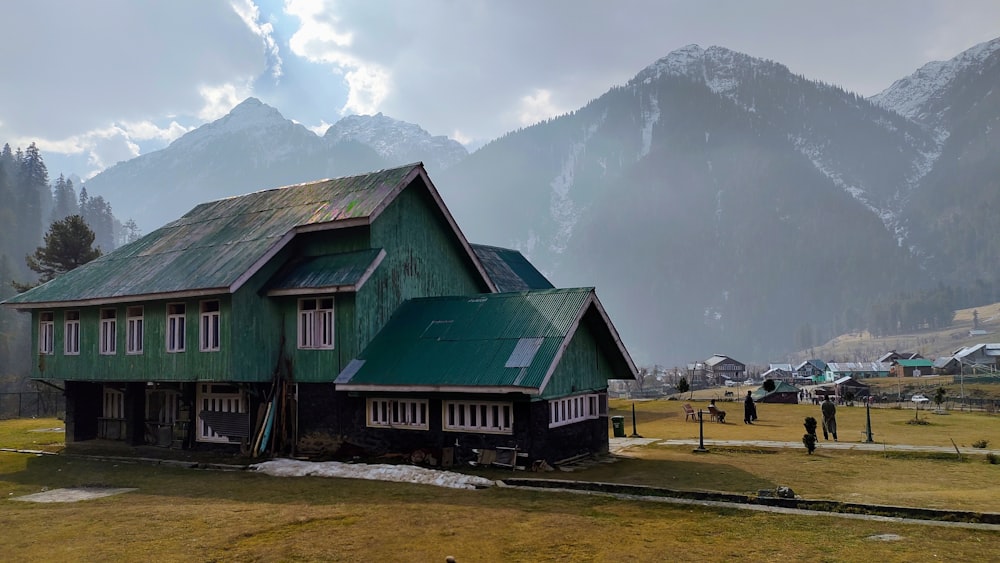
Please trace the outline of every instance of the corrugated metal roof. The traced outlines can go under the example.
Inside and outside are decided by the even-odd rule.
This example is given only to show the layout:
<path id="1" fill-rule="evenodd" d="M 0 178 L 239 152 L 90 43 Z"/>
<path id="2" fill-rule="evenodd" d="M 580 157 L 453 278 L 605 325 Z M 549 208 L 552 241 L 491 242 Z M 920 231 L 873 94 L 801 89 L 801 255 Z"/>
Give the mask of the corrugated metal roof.
<path id="1" fill-rule="evenodd" d="M 930 367 L 934 364 L 930 360 L 924 359 L 900 359 L 895 361 L 898 364 L 905 367 Z"/>
<path id="2" fill-rule="evenodd" d="M 547 279 L 517 250 L 477 244 L 470 244 L 473 250 L 479 258 L 489 276 L 497 287 L 498 292 L 510 292 L 534 289 L 549 289 L 554 288 L 553 284 Z"/>
<path id="3" fill-rule="evenodd" d="M 384 256 L 382 249 L 367 249 L 367 250 L 312 257 L 306 259 L 293 265 L 287 270 L 276 275 L 269 285 L 268 292 L 272 294 L 287 291 L 313 289 L 311 290 L 345 287 L 355 288 L 376 266 L 379 255 Z"/>
<path id="4" fill-rule="evenodd" d="M 333 179 L 262 191 L 201 204 L 177 220 L 131 243 L 38 287 L 7 300 L 8 304 L 22 304 L 81 301 L 143 295 L 229 288 L 288 233 L 297 228 L 353 219 L 365 219 L 390 201 L 403 188 L 403 182 L 422 166 L 415 164 L 358 176 Z"/>
<path id="5" fill-rule="evenodd" d="M 480 387 L 533 390 L 540 389 L 562 345 L 586 310 L 597 299 L 592 288 L 542 290 L 470 296 L 415 299 L 403 303 L 358 358 L 364 362 L 346 384 L 338 384 L 338 389 L 385 387 L 458 388 Z M 536 348 L 534 354 L 528 359 L 529 348 Z M 516 355 L 516 361 L 508 365 Z"/>

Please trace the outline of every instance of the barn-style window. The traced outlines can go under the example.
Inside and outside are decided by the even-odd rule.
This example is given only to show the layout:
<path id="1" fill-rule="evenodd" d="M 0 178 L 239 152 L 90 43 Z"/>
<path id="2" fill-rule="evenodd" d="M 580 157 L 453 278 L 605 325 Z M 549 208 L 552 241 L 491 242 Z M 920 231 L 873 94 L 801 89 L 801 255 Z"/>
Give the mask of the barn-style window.
<path id="1" fill-rule="evenodd" d="M 513 403 L 505 402 L 443 401 L 444 431 L 470 431 L 484 433 L 490 433 L 511 434 L 513 423 Z"/>
<path id="2" fill-rule="evenodd" d="M 166 348 L 168 353 L 176 353 L 185 351 L 186 322 L 186 306 L 182 303 L 173 303 L 167 305 L 167 321 Z"/>
<path id="3" fill-rule="evenodd" d="M 100 354 L 111 355 L 116 354 L 116 339 L 117 335 L 116 331 L 117 327 L 116 321 L 117 313 L 115 309 L 101 309 L 100 314 L 101 319 L 100 326 L 100 346 L 99 350 Z"/>
<path id="4" fill-rule="evenodd" d="M 216 351 L 220 350 L 220 302 L 217 300 L 201 302 L 200 342 L 200 350 L 204 352 L 207 351 Z"/>
<path id="5" fill-rule="evenodd" d="M 596 394 L 590 394 L 563 398 L 550 401 L 550 415 L 549 428 L 571 424 L 585 420 L 598 418 L 601 413 L 601 405 L 600 396 Z"/>
<path id="6" fill-rule="evenodd" d="M 39 353 L 49 355 L 54 353 L 54 314 L 51 312 L 42 312 L 39 316 L 38 349 Z"/>
<path id="7" fill-rule="evenodd" d="M 143 354 L 144 325 L 143 316 L 143 306 L 127 307 L 126 314 L 127 327 L 126 334 L 126 354 Z"/>
<path id="8" fill-rule="evenodd" d="M 68 311 L 64 313 L 64 354 L 69 355 L 78 355 L 80 351 L 80 315 L 78 311 Z"/>
<path id="9" fill-rule="evenodd" d="M 298 349 L 334 349 L 334 309 L 333 298 L 311 298 L 299 300 L 298 317 Z"/>
<path id="10" fill-rule="evenodd" d="M 368 398 L 367 403 L 367 426 L 373 427 L 411 429 L 418 430 L 428 430 L 428 400 L 418 399 Z"/>

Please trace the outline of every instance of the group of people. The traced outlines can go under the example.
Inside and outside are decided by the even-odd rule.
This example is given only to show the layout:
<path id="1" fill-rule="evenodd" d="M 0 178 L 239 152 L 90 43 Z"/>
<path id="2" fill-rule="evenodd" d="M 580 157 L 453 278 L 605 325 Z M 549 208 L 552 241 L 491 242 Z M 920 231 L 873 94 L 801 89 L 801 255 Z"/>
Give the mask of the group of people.
<path id="1" fill-rule="evenodd" d="M 837 439 L 836 407 L 828 395 L 821 404 L 822 420 L 822 427 L 824 439 L 828 440 L 831 434 L 835 442 Z M 757 419 L 757 415 L 756 404 L 752 397 L 751 391 L 747 391 L 744 403 L 744 424 L 753 424 Z M 725 420 L 725 411 L 718 408 L 715 403 L 715 399 L 711 399 L 710 404 L 711 409 L 717 411 L 720 422 Z"/>

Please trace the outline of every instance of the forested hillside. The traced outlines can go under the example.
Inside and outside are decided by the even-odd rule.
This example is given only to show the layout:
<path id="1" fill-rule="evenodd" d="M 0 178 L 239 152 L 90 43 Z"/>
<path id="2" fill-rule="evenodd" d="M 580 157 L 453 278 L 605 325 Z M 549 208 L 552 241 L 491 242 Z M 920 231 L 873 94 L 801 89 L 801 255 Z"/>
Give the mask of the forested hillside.
<path id="1" fill-rule="evenodd" d="M 6 143 L 0 153 L 0 266 L 0 300 L 16 294 L 12 282 L 34 283 L 39 276 L 27 267 L 25 257 L 33 253 L 43 240 L 43 236 L 53 222 L 72 215 L 81 215 L 96 236 L 95 245 L 105 252 L 112 250 L 120 243 L 137 237 L 138 233 L 131 221 L 123 225 L 114 217 L 110 204 L 102 197 L 90 197 L 85 187 L 81 187 L 78 193 L 73 182 L 61 175 L 52 184 L 41 153 L 33 142 L 27 149 L 13 149 Z M 0 306 L 0 392 L 21 389 L 28 385 L 23 379 L 31 363 L 29 315 Z"/>

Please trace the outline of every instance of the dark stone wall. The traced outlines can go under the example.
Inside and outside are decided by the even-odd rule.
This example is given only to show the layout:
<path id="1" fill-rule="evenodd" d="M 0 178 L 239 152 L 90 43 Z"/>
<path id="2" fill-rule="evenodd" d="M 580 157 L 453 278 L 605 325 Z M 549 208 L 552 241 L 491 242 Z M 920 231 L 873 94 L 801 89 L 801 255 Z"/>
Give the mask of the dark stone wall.
<path id="1" fill-rule="evenodd" d="M 551 429 L 548 428 L 548 401 L 530 402 L 525 395 L 513 401 L 513 434 L 498 434 L 445 431 L 443 427 L 442 405 L 445 400 L 469 399 L 469 395 L 432 394 L 424 396 L 428 401 L 428 430 L 373 428 L 366 425 L 366 397 L 360 394 L 333 391 L 330 384 L 299 384 L 299 437 L 315 432 L 336 437 L 346 442 L 341 455 L 379 456 L 386 454 L 409 454 L 420 448 L 438 453 L 442 448 L 453 448 L 456 462 L 475 460 L 473 449 L 494 449 L 498 447 L 515 447 L 529 453 L 528 462 L 544 459 L 550 463 L 583 453 L 604 453 L 608 451 L 608 421 L 607 416 Z M 480 396 L 482 401 L 512 401 L 511 396 Z"/>

